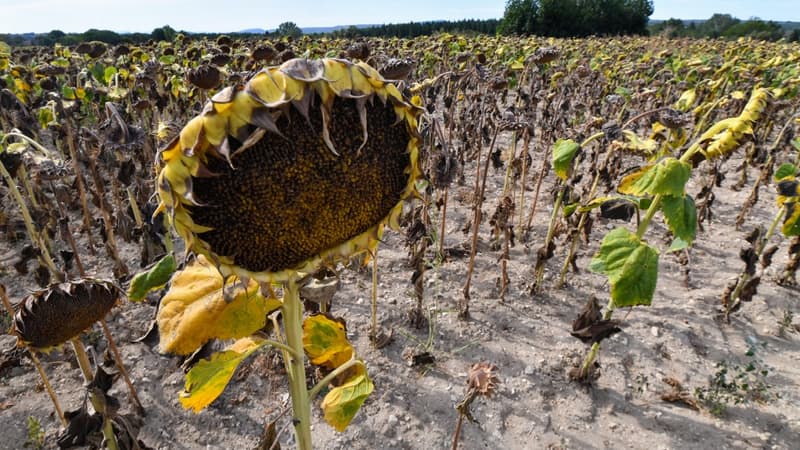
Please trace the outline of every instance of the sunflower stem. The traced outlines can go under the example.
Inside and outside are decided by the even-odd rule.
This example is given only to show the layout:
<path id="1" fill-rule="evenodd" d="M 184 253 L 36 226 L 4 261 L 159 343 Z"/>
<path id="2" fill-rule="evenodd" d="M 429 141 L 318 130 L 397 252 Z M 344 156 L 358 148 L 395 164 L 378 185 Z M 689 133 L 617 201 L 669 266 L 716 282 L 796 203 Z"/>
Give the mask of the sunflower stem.
<path id="1" fill-rule="evenodd" d="M 293 350 L 288 361 L 290 390 L 293 413 L 293 422 L 295 429 L 298 450 L 312 450 L 312 445 L 310 425 L 311 420 L 309 392 L 306 385 L 306 375 L 302 335 L 303 305 L 299 295 L 299 288 L 295 279 L 289 279 L 284 288 L 284 296 L 282 310 L 285 334 L 287 345 Z"/>
<path id="2" fill-rule="evenodd" d="M 336 378 L 350 368 L 359 364 L 363 364 L 363 362 L 355 358 L 355 353 L 351 359 L 335 369 L 318 382 L 309 392 L 309 399 L 313 399 L 321 390 L 332 382 Z"/>
<path id="3" fill-rule="evenodd" d="M 539 254 L 535 266 L 535 279 L 531 291 L 533 294 L 540 289 L 543 282 L 544 272 L 545 265 L 550 253 L 549 248 L 554 236 L 556 226 L 564 195 L 567 188 L 566 186 L 562 186 L 559 190 L 557 196 L 551 215 L 549 225 L 543 247 L 543 252 Z"/>
<path id="4" fill-rule="evenodd" d="M 753 278 L 745 271 L 740 276 L 734 289 L 725 305 L 725 318 L 727 323 L 730 323 L 730 315 L 741 302 L 740 296 L 746 284 Z M 755 249 L 756 260 L 760 258 L 767 244 L 775 232 L 786 211 L 786 205 L 781 207 L 771 223 L 770 227 L 764 235 L 760 239 L 755 242 Z"/>
<path id="5" fill-rule="evenodd" d="M 87 199 L 83 176 L 80 170 L 80 165 L 77 156 L 74 137 L 72 130 L 68 123 L 64 123 L 64 128 L 69 150 L 71 162 L 76 176 L 76 184 L 82 209 L 84 230 L 88 240 L 88 247 L 90 255 L 95 255 L 94 242 L 92 232 L 92 221 Z"/>
<path id="6" fill-rule="evenodd" d="M 113 432 L 113 427 L 110 419 L 108 418 L 104 406 L 104 402 L 97 393 L 90 389 L 88 390 L 90 401 L 96 412 L 103 416 L 103 425 L 102 432 L 104 436 L 106 445 L 109 450 L 118 450 L 118 446 L 116 438 Z M 94 375 L 89 358 L 83 345 L 78 336 L 70 340 L 72 345 L 80 368 L 87 386 L 93 382 Z"/>
<path id="7" fill-rule="evenodd" d="M 481 161 L 481 153 L 479 149 L 476 161 L 476 174 L 475 193 L 473 201 L 474 205 L 473 233 L 470 251 L 470 257 L 466 281 L 463 290 L 463 301 L 459 308 L 459 317 L 465 319 L 469 319 L 469 309 L 471 277 L 474 269 L 478 242 L 478 233 L 480 226 L 481 220 L 483 197 L 485 191 L 487 174 L 491 157 L 500 128 L 496 128 L 488 151 L 482 174 L 480 165 Z"/>
<path id="8" fill-rule="evenodd" d="M 600 342 L 595 342 L 592 346 L 583 363 L 578 378 L 585 381 L 589 375 L 590 370 L 600 350 Z M 603 316 L 603 320 L 610 320 L 613 314 L 615 308 L 615 304 L 612 297 L 609 301 L 606 307 L 606 310 Z"/>
<path id="9" fill-rule="evenodd" d="M 444 252 L 445 230 L 446 226 L 446 218 L 448 198 L 448 194 L 449 188 L 445 187 L 443 191 L 442 204 L 442 210 L 440 227 L 439 242 L 438 256 L 440 261 L 444 261 L 445 257 Z"/>
<path id="10" fill-rule="evenodd" d="M 378 335 L 378 328 L 377 317 L 378 309 L 377 305 L 378 273 L 377 246 L 372 252 L 372 280 L 371 303 L 371 329 L 370 336 L 376 343 Z"/>
<path id="11" fill-rule="evenodd" d="M 67 422 L 65 418 L 56 395 L 42 366 L 39 360 L 32 349 L 26 347 L 33 363 L 44 385 L 53 404 L 57 414 L 63 426 L 67 426 Z M 15 311 L 7 295 L 6 287 L 0 282 L 0 299 L 2 302 L 10 317 L 13 319 Z"/>
<path id="12" fill-rule="evenodd" d="M 4 165 L 0 161 L 0 173 L 6 181 L 10 192 L 20 208 L 24 223 L 29 236 L 33 244 L 41 253 L 40 259 L 47 267 L 55 278 L 60 281 L 64 279 L 63 275 L 57 269 L 43 238 L 39 234 L 35 228 L 33 220 L 27 207 L 12 176 L 6 169 Z"/>
<path id="13" fill-rule="evenodd" d="M 142 228 L 143 224 L 142 216 L 132 188 L 127 186 L 126 191 L 130 206 L 132 210 L 136 224 L 138 228 Z"/>
<path id="14" fill-rule="evenodd" d="M 565 280 L 570 264 L 577 249 L 579 235 L 585 224 L 589 214 L 589 211 L 583 211 L 579 219 L 579 222 L 573 235 L 570 249 L 562 267 L 556 288 L 560 289 L 565 284 Z M 591 200 L 594 196 L 596 192 L 600 177 L 600 168 L 595 173 L 593 181 L 589 192 L 587 198 Z M 609 150 L 608 155 L 602 165 L 606 166 L 611 156 L 611 152 Z"/>
<path id="15" fill-rule="evenodd" d="M 106 323 L 105 319 L 100 319 L 99 322 L 100 323 L 107 341 L 113 357 L 123 379 L 128 388 L 131 399 L 133 401 L 136 412 L 141 416 L 145 416 L 146 413 L 136 391 L 123 362 L 121 354 Z"/>

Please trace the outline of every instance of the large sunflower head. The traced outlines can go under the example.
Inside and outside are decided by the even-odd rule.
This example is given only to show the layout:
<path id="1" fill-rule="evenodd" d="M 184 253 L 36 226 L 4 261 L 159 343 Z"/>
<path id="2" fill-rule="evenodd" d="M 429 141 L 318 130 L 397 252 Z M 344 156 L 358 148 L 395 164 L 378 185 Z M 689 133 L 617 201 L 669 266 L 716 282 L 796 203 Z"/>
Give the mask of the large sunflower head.
<path id="1" fill-rule="evenodd" d="M 374 247 L 386 222 L 395 225 L 404 200 L 415 194 L 414 183 L 419 176 L 417 118 L 422 110 L 408 101 L 371 66 L 337 59 L 310 60 L 293 58 L 280 66 L 264 69 L 243 86 L 227 87 L 213 97 L 200 115 L 190 120 L 176 138 L 160 151 L 158 165 L 159 212 L 165 211 L 179 235 L 186 241 L 187 251 L 205 255 L 218 266 L 223 276 L 235 275 L 266 281 L 283 281 L 298 273 L 309 273 L 324 263 L 333 263 Z"/>

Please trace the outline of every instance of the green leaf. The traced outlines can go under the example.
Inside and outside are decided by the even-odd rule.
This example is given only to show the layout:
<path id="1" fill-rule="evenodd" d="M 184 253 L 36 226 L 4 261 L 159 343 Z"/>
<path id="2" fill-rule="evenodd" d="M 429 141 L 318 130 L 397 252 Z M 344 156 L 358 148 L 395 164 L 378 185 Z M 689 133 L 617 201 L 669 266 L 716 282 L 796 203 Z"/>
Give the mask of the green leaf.
<path id="1" fill-rule="evenodd" d="M 567 205 L 563 207 L 563 217 L 570 217 L 580 206 L 580 204 L 576 202 L 577 203 L 572 203 Z"/>
<path id="2" fill-rule="evenodd" d="M 163 55 L 158 58 L 160 63 L 167 65 L 172 65 L 175 61 L 175 56 L 173 55 Z"/>
<path id="3" fill-rule="evenodd" d="M 793 176 L 798 173 L 798 168 L 794 164 L 788 163 L 784 163 L 777 169 L 774 175 L 774 181 L 780 181 L 781 179 Z"/>
<path id="4" fill-rule="evenodd" d="M 798 151 L 800 151 L 800 138 L 796 138 L 791 141 L 791 145 Z"/>
<path id="5" fill-rule="evenodd" d="M 91 66 L 89 70 L 92 76 L 95 80 L 99 82 L 104 82 L 105 68 L 101 63 L 98 62 Z"/>
<path id="6" fill-rule="evenodd" d="M 357 375 L 339 386 L 333 388 L 324 398 L 321 405 L 325 421 L 339 432 L 344 431 L 360 408 L 366 399 L 372 392 L 375 387 L 365 372 Z"/>
<path id="7" fill-rule="evenodd" d="M 55 117 L 52 109 L 47 107 L 43 107 L 38 110 L 37 116 L 40 128 L 44 129 L 48 127 L 48 125 L 55 123 Z"/>
<path id="8" fill-rule="evenodd" d="M 632 92 L 629 88 L 621 86 L 620 86 L 615 89 L 615 94 L 622 96 L 627 100 L 629 101 L 631 98 Z"/>
<path id="9" fill-rule="evenodd" d="M 55 66 L 64 68 L 68 68 L 70 64 L 68 60 L 62 57 L 61 57 L 53 59 L 53 60 L 49 63 Z"/>
<path id="10" fill-rule="evenodd" d="M 133 277 L 127 292 L 127 296 L 129 300 L 136 302 L 143 300 L 149 292 L 159 289 L 165 285 L 176 270 L 177 266 L 173 254 L 168 254 L 161 259 L 147 271 L 139 273 Z"/>
<path id="11" fill-rule="evenodd" d="M 76 93 L 74 88 L 64 85 L 61 90 L 62 96 L 65 100 L 75 100 L 76 98 Z"/>
<path id="12" fill-rule="evenodd" d="M 104 69 L 103 79 L 106 85 L 110 85 L 113 78 L 117 73 L 117 69 L 113 66 L 109 66 Z"/>
<path id="13" fill-rule="evenodd" d="M 660 194 L 662 195 L 682 197 L 684 193 L 685 186 L 691 174 L 691 166 L 674 158 L 669 157 L 654 165 L 648 166 L 633 173 L 623 178 L 618 189 L 620 193 L 640 196 L 645 194 L 656 195 Z"/>
<path id="14" fill-rule="evenodd" d="M 563 180 L 567 178 L 575 156 L 580 147 L 578 143 L 571 139 L 558 139 L 554 145 L 552 159 L 553 167 L 556 174 Z"/>
<path id="15" fill-rule="evenodd" d="M 616 307 L 624 307 L 642 305 L 650 305 L 655 290 L 658 272 L 658 251 L 640 240 L 636 235 L 623 228 L 617 228 L 608 233 L 604 238 L 598 252 L 592 260 L 589 269 L 594 272 L 606 274 L 611 285 L 611 297 Z"/>
<path id="16" fill-rule="evenodd" d="M 210 358 L 199 361 L 186 375 L 185 387 L 179 398 L 181 405 L 186 409 L 192 409 L 196 414 L 213 402 L 224 390 L 239 364 L 252 353 L 266 344 L 264 340 L 252 338 L 244 338 L 238 340 L 224 351 L 213 354 Z"/>
<path id="17" fill-rule="evenodd" d="M 676 252 L 690 247 L 691 244 L 687 242 L 680 238 L 675 238 L 672 242 L 668 250 L 668 252 Z"/>
<path id="18" fill-rule="evenodd" d="M 688 194 L 682 197 L 664 196 L 662 199 L 661 208 L 671 232 L 677 238 L 686 243 L 687 247 L 692 245 L 696 234 L 697 222 L 697 212 L 694 200 Z"/>

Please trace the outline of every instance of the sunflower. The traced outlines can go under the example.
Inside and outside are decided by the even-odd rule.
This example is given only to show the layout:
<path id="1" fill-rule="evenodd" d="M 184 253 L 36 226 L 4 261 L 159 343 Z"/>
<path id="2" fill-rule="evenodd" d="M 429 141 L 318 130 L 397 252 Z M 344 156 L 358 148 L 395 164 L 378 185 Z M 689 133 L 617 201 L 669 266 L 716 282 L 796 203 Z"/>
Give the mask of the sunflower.
<path id="1" fill-rule="evenodd" d="M 337 59 L 295 59 L 260 71 L 245 85 L 225 88 L 212 97 L 200 115 L 189 121 L 177 137 L 159 152 L 157 188 L 161 200 L 157 212 L 165 212 L 178 234 L 186 241 L 186 251 L 204 255 L 217 266 L 224 278 L 232 275 L 267 282 L 284 282 L 376 247 L 386 223 L 396 228 L 403 201 L 416 194 L 415 183 L 419 176 L 417 119 L 422 109 L 402 96 L 398 89 L 367 64 Z"/>

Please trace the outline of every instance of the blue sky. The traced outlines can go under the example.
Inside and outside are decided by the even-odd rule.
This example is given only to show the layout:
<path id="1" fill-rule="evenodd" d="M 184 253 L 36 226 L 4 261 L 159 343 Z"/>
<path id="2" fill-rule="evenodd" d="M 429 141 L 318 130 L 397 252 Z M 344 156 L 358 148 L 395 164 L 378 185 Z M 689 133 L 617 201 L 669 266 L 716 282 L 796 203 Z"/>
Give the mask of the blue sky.
<path id="1" fill-rule="evenodd" d="M 169 25 L 178 30 L 220 32 L 228 32 L 252 28 L 274 28 L 283 21 L 293 21 L 301 27 L 328 26 L 347 24 L 390 23 L 444 19 L 451 20 L 469 18 L 501 18 L 506 0 L 405 0 L 383 1 L 343 0 L 333 1 L 283 0 L 258 0 L 254 1 L 228 0 L 0 0 L 0 33 L 45 32 L 56 29 L 68 32 L 81 32 L 91 28 L 127 31 L 151 32 L 154 28 Z M 798 0 L 722 1 L 676 0 L 655 0 L 654 20 L 675 17 L 686 19 L 704 19 L 716 12 L 725 12 L 744 19 L 756 16 L 766 20 L 789 20 L 800 21 L 800 6 Z"/>

